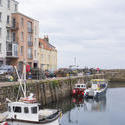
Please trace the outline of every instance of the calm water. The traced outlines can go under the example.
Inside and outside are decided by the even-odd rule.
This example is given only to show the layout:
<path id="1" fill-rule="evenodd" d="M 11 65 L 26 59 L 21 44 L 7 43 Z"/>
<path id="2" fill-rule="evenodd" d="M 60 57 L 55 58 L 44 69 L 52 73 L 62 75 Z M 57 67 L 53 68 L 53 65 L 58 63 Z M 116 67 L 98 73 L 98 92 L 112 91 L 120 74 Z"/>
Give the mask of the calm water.
<path id="1" fill-rule="evenodd" d="M 125 88 L 121 83 L 120 89 L 117 85 L 113 84 L 113 86 L 109 86 L 112 88 L 108 88 L 106 96 L 100 100 L 91 100 L 93 99 L 86 100 L 82 99 L 84 98 L 79 99 L 71 98 L 64 99 L 64 100 L 55 105 L 51 105 L 51 107 L 59 107 L 63 109 L 63 113 L 64 113 L 61 121 L 61 125 L 125 125 Z"/>
<path id="2" fill-rule="evenodd" d="M 91 99 L 85 100 L 82 98 L 76 98 L 78 99 L 73 98 L 69 97 L 71 98 L 62 99 L 64 100 L 49 105 L 44 108 L 58 108 L 62 109 L 63 113 L 63 116 L 61 121 L 61 125 L 125 125 L 125 83 L 117 84 L 119 83 L 115 83 L 112 85 L 110 85 L 110 88 L 108 88 L 106 95 L 107 96 L 99 100 L 93 100 Z M 17 123 L 16 125 L 18 125 Z"/>
<path id="3" fill-rule="evenodd" d="M 106 98 L 102 98 L 104 99 L 93 101 L 95 100 L 78 100 L 72 99 L 73 102 L 72 103 L 74 102 L 74 107 L 68 111 L 64 113 L 61 123 L 61 125 L 125 125 L 125 88 L 109 88 L 107 92 Z"/>

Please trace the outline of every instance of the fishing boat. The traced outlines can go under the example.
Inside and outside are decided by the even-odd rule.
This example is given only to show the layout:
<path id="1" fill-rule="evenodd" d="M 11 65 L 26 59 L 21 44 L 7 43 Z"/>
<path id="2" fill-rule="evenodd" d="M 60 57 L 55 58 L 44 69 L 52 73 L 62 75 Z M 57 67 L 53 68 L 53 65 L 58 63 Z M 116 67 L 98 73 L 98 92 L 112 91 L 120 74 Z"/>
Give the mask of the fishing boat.
<path id="1" fill-rule="evenodd" d="M 61 117 L 62 112 L 58 109 L 42 109 L 41 110 L 40 105 L 37 101 L 34 95 L 34 94 L 31 93 L 30 96 L 27 96 L 26 87 L 26 75 L 25 66 L 24 69 L 24 80 L 21 79 L 18 73 L 17 68 L 16 70 L 18 77 L 20 83 L 19 90 L 22 90 L 24 96 L 14 102 L 10 101 L 12 100 L 7 99 L 8 103 L 8 107 L 7 116 L 6 120 L 9 125 L 17 125 L 18 122 L 18 125 L 39 125 L 59 125 L 60 115 Z"/>
<path id="2" fill-rule="evenodd" d="M 79 83 L 77 84 L 75 84 L 75 86 L 73 90 L 72 91 L 72 95 L 75 96 L 84 96 L 84 92 L 86 88 L 86 84 L 82 83 L 81 84 Z"/>
<path id="3" fill-rule="evenodd" d="M 108 81 L 105 79 L 93 79 L 89 82 L 91 83 L 91 88 L 86 89 L 84 93 L 84 97 L 89 98 L 99 98 L 103 96 L 105 96 L 108 85 Z"/>

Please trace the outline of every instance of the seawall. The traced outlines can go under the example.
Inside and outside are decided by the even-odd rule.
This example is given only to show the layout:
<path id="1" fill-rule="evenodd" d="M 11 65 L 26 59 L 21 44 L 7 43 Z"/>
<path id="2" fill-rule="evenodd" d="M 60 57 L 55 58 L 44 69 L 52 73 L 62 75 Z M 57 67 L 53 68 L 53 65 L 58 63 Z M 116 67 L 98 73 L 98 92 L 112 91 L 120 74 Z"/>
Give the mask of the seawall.
<path id="1" fill-rule="evenodd" d="M 60 78 L 47 80 L 37 81 L 31 81 L 33 80 L 27 81 L 27 95 L 29 95 L 29 93 L 33 93 L 35 94 L 38 101 L 43 105 L 56 101 L 57 101 L 68 96 L 70 96 L 71 92 L 72 89 L 77 82 L 81 82 L 82 83 L 83 81 L 87 81 L 93 78 L 104 78 L 104 75 L 92 75 L 88 76 L 80 77 Z M 19 83 L 17 82 L 14 82 L 10 83 L 0 83 L 0 110 L 3 110 L 3 106 L 4 108 L 6 104 L 6 98 L 15 101 L 18 95 L 18 99 L 21 95 L 22 97 L 22 92 L 18 93 L 19 85 Z"/>

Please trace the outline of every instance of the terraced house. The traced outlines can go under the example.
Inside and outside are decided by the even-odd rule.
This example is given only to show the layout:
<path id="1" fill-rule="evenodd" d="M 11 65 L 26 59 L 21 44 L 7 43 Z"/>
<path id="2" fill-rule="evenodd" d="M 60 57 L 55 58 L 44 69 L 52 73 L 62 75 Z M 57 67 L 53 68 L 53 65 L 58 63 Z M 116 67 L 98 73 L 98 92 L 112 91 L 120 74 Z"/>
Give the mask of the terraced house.
<path id="1" fill-rule="evenodd" d="M 30 65 L 32 66 L 30 67 L 36 67 L 34 68 L 38 67 L 37 51 L 38 51 L 39 34 L 39 22 L 21 13 L 13 13 L 12 16 L 12 41 L 17 41 L 18 45 L 18 59 L 15 61 L 15 64 L 19 66 L 20 67 L 21 67 L 24 61 L 24 60 Z M 14 61 L 12 61 L 13 62 L 14 64 Z"/>
<path id="2" fill-rule="evenodd" d="M 49 39 L 48 36 L 44 36 L 44 37 L 42 40 L 40 37 L 39 42 L 39 67 L 43 70 L 55 71 L 57 68 L 57 49 L 49 43 Z"/>
<path id="3" fill-rule="evenodd" d="M 23 65 L 24 60 L 27 64 L 31 65 L 31 67 L 36 68 L 40 68 L 44 70 L 52 70 L 50 71 L 56 70 L 57 66 L 57 52 L 56 48 L 49 43 L 49 39 L 48 36 L 45 36 L 44 39 L 39 39 L 39 21 L 38 21 L 27 16 L 19 12 L 18 11 L 18 2 L 14 0 L 0 0 L 0 67 L 2 64 L 11 65 L 17 65 L 20 70 Z"/>

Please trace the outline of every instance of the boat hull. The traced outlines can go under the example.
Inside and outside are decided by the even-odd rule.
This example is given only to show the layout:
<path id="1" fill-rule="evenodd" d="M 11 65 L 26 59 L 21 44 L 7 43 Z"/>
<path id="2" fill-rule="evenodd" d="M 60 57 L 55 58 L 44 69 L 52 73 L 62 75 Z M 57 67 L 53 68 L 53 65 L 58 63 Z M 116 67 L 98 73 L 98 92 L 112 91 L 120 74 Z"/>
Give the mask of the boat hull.
<path id="1" fill-rule="evenodd" d="M 62 112 L 60 112 L 62 111 L 58 112 L 58 114 L 54 117 L 50 119 L 48 119 L 37 121 L 33 121 L 18 119 L 9 119 L 5 120 L 10 124 L 8 125 L 17 125 L 18 122 L 18 125 L 55 125 L 59 125 L 59 121 L 60 121 Z M 58 124 L 57 124 L 57 123 L 58 123 Z"/>
<path id="2" fill-rule="evenodd" d="M 19 120 L 15 121 L 16 120 L 12 121 L 8 121 L 8 125 L 59 125 L 59 119 L 58 119 L 54 120 L 55 121 L 45 123 L 35 122 L 23 121 Z"/>
<path id="3" fill-rule="evenodd" d="M 106 87 L 101 91 L 96 91 L 96 93 L 92 95 L 88 95 L 90 94 L 83 96 L 86 98 L 97 98 L 104 97 L 106 94 L 107 88 L 107 84 Z"/>

